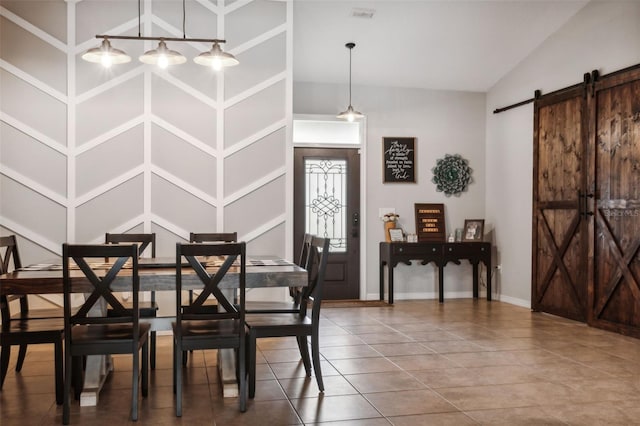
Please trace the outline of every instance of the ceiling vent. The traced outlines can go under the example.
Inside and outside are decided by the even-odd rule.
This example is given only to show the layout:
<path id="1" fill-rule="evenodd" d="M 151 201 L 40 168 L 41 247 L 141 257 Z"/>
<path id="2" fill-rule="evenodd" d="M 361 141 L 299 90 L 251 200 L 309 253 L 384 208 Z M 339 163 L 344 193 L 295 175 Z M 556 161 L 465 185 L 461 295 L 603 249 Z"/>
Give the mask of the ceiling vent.
<path id="1" fill-rule="evenodd" d="M 360 8 L 354 8 L 352 11 L 352 17 L 359 18 L 370 19 L 374 17 L 375 11 L 374 9 Z"/>

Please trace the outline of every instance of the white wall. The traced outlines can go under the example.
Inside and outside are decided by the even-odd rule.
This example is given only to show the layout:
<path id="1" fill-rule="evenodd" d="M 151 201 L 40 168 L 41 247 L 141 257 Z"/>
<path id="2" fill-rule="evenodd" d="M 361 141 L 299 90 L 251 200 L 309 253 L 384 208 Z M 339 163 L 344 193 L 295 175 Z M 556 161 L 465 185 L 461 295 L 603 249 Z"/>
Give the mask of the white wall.
<path id="1" fill-rule="evenodd" d="M 363 231 L 367 234 L 366 259 L 366 294 L 368 299 L 378 299 L 378 280 L 379 242 L 384 239 L 383 225 L 378 216 L 380 207 L 393 207 L 400 216 L 399 225 L 410 233 L 415 233 L 414 203 L 444 203 L 447 232 L 463 226 L 465 218 L 482 218 L 485 210 L 485 153 L 484 148 L 485 126 L 485 94 L 479 93 L 353 86 L 353 106 L 367 116 L 366 164 L 367 172 L 363 190 L 366 195 L 366 212 L 367 222 Z M 401 136 L 416 137 L 417 183 L 382 184 L 382 140 L 383 136 Z M 336 114 L 347 106 L 348 86 L 294 82 L 294 94 L 293 113 L 298 114 Z M 469 161 L 474 181 L 460 197 L 445 197 L 431 181 L 436 160 L 446 154 L 459 154 Z M 399 299 L 433 297 L 437 296 L 437 271 L 433 265 L 421 266 L 408 266 L 400 265 L 396 268 L 395 297 Z M 461 267 L 451 266 L 445 269 L 445 292 L 447 297 L 471 297 L 471 267 L 464 262 Z M 484 226 L 488 232 L 494 224 L 489 221 Z"/>
<path id="2" fill-rule="evenodd" d="M 157 47 L 157 41 L 111 40 L 113 46 L 127 51 L 133 61 L 107 69 L 80 59 L 83 52 L 100 44 L 94 34 L 138 35 L 138 9 L 135 2 L 42 0 L 23 1 L 0 0 L 0 217 L 0 234 L 18 234 L 24 264 L 42 260 L 42 248 L 52 257 L 60 254 L 62 242 L 101 242 L 105 232 L 157 232 L 158 255 L 173 256 L 176 241 L 188 239 L 189 232 L 237 231 L 240 238 L 249 243 L 251 252 L 290 255 L 286 227 L 288 188 L 288 124 L 291 119 L 291 3 L 258 0 L 236 3 L 186 1 L 187 38 L 227 38 L 224 48 L 237 56 L 241 64 L 218 74 L 191 61 L 198 53 L 210 49 L 212 44 L 167 42 L 170 49 L 178 50 L 188 58 L 187 63 L 163 70 L 136 60 L 144 51 Z M 142 1 L 141 35 L 182 37 L 182 0 Z M 261 215 L 246 214 L 260 209 Z"/>
<path id="3" fill-rule="evenodd" d="M 532 104 L 498 114 L 491 113 L 495 109 L 533 96 L 534 90 L 539 89 L 544 94 L 582 81 L 582 75 L 597 68 L 602 75 L 640 63 L 640 1 L 593 1 L 580 11 L 564 26 L 547 40 L 520 64 L 497 83 L 487 94 L 486 117 L 487 134 L 486 139 L 486 220 L 496 224 L 495 241 L 498 248 L 498 262 L 502 264 L 502 271 L 496 280 L 500 299 L 525 306 L 530 306 L 531 284 L 532 174 L 533 112 Z"/>

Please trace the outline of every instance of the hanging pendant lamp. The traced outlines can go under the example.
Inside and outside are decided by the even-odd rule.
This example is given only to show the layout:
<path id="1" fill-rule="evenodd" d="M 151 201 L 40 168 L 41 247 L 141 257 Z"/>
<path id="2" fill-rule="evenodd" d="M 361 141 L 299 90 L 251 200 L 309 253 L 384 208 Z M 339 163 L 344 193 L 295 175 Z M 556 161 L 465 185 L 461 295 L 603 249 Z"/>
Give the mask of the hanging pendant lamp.
<path id="1" fill-rule="evenodd" d="M 138 36 L 104 35 L 98 35 L 94 37 L 103 39 L 101 46 L 90 49 L 82 55 L 82 59 L 95 63 L 100 63 L 107 68 L 114 64 L 129 63 L 131 59 L 124 51 L 111 47 L 109 39 L 148 41 L 159 41 L 158 48 L 147 51 L 138 59 L 145 64 L 157 65 L 161 68 L 166 68 L 170 65 L 184 64 L 186 59 L 182 54 L 167 47 L 166 42 L 186 42 L 213 43 L 212 49 L 202 53 L 194 59 L 196 63 L 210 67 L 216 70 L 226 67 L 238 65 L 239 61 L 232 55 L 223 51 L 220 45 L 227 42 L 223 39 L 217 39 L 187 38 L 185 34 L 186 8 L 186 1 L 182 0 L 182 38 L 141 36 L 141 0 L 138 0 Z"/>
<path id="2" fill-rule="evenodd" d="M 357 111 L 352 107 L 351 100 L 352 89 L 351 78 L 352 73 L 351 70 L 351 58 L 352 50 L 355 46 L 356 43 L 350 42 L 345 45 L 349 50 L 349 103 L 348 108 L 344 111 L 337 115 L 337 118 L 344 119 L 349 121 L 353 121 L 357 119 L 363 118 L 364 116 L 361 112 Z"/>
<path id="3" fill-rule="evenodd" d="M 140 61 L 147 64 L 156 65 L 163 69 L 170 65 L 175 65 L 185 63 L 186 59 L 183 55 L 176 51 L 168 49 L 164 40 L 161 39 L 157 48 L 146 52 L 142 56 L 138 57 Z"/>
<path id="4" fill-rule="evenodd" d="M 113 64 L 120 64 L 130 62 L 131 58 L 123 51 L 112 47 L 108 39 L 105 37 L 102 42 L 100 47 L 90 49 L 82 55 L 82 59 L 83 59 L 89 62 L 102 64 L 105 68 L 109 68 Z"/>
<path id="5" fill-rule="evenodd" d="M 239 61 L 232 55 L 226 52 L 222 51 L 218 42 L 214 42 L 211 50 L 202 53 L 194 58 L 194 62 L 200 65 L 212 67 L 216 71 L 224 67 L 228 67 L 238 65 Z"/>

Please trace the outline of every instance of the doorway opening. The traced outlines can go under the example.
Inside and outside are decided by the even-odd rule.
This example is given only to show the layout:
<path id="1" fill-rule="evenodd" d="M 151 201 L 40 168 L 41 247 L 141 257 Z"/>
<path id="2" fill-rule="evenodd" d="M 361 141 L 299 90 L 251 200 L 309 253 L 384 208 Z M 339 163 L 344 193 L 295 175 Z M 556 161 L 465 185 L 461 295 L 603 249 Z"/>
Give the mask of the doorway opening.
<path id="1" fill-rule="evenodd" d="M 331 300 L 363 299 L 362 253 L 365 241 L 362 234 L 363 210 L 363 194 L 361 188 L 364 160 L 363 156 L 364 122 L 351 122 L 339 121 L 332 117 L 294 117 L 293 141 L 294 145 L 293 184 L 294 182 L 293 223 L 294 252 L 299 252 L 304 233 L 310 233 L 330 239 L 330 252 L 325 279 L 324 298 Z"/>

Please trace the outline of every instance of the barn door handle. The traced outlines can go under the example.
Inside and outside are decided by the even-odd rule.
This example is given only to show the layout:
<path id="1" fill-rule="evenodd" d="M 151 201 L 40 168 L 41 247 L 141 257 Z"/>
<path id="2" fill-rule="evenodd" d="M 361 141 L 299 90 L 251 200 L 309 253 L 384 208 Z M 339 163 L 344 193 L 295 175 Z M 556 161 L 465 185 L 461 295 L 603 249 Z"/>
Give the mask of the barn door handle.
<path id="1" fill-rule="evenodd" d="M 594 215 L 593 211 L 589 211 L 589 201 L 588 201 L 591 197 L 591 199 L 595 198 L 593 193 L 588 193 L 584 195 L 584 203 L 583 214 L 586 219 L 588 216 L 592 216 Z"/>

